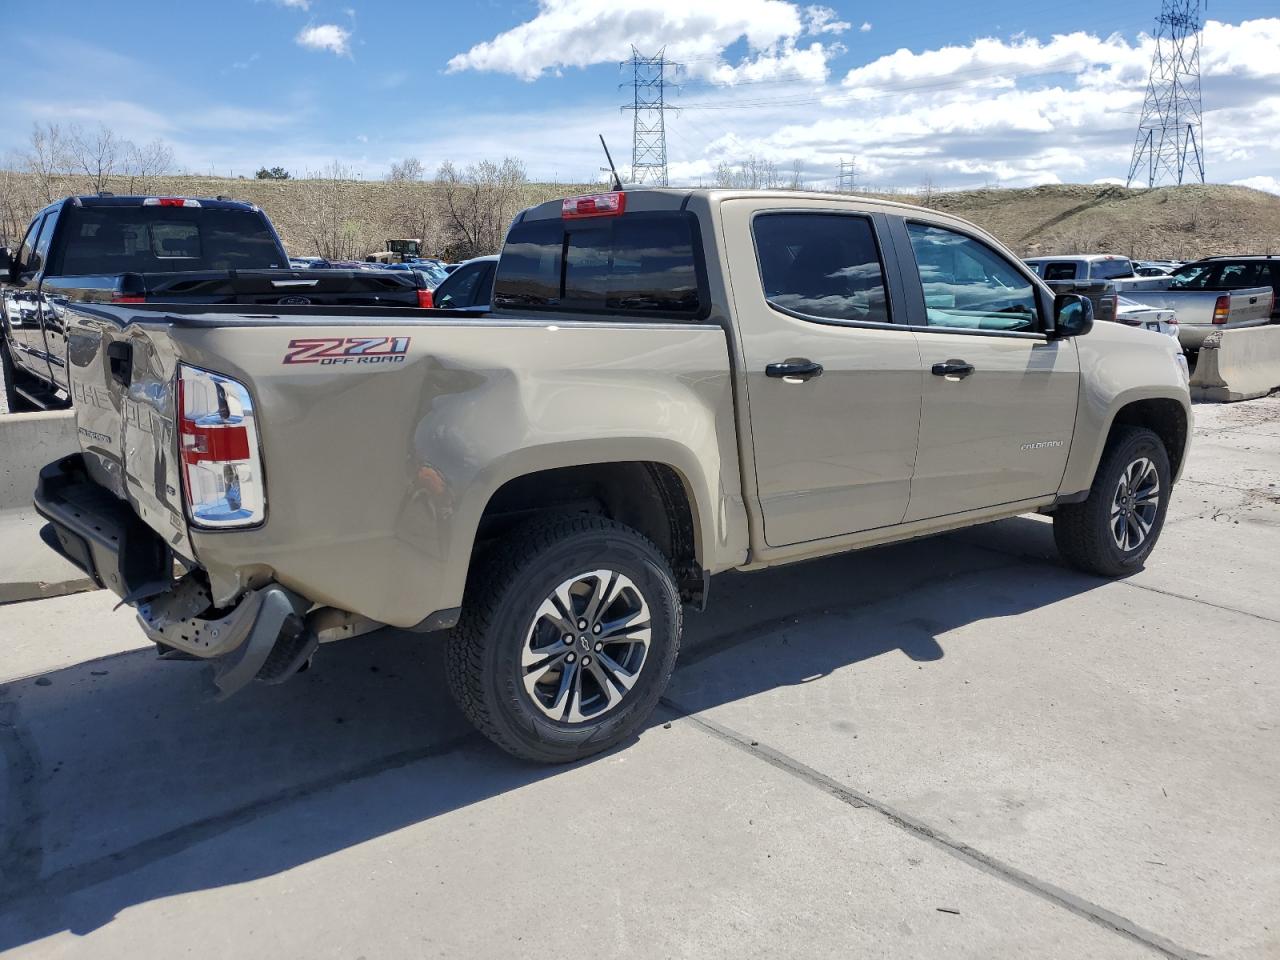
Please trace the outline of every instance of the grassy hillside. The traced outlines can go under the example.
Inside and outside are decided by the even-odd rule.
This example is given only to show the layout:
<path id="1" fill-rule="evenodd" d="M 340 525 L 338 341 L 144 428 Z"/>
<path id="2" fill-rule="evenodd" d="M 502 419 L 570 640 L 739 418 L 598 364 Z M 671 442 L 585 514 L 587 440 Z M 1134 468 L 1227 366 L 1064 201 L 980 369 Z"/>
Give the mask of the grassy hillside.
<path id="1" fill-rule="evenodd" d="M 1189 259 L 1216 254 L 1245 253 L 1280 253 L 1280 196 L 1238 186 L 1202 185 L 1135 190 L 1114 186 L 1061 185 L 1012 190 L 991 190 L 934 194 L 930 205 L 977 222 L 1022 255 L 1082 252 L 1108 252 L 1136 257 Z"/>
<path id="2" fill-rule="evenodd" d="M 1168 257 L 1187 259 L 1221 253 L 1280 253 L 1280 197 L 1243 187 L 1206 185 L 1130 190 L 1115 186 L 1062 185 L 1025 188 L 895 195 L 889 199 L 922 204 L 972 220 L 998 236 L 1020 255 L 1080 252 L 1110 252 L 1137 257 Z M 308 211 L 315 207 L 316 181 L 267 181 L 186 176 L 161 178 L 147 188 L 150 193 L 202 196 L 225 195 L 259 204 L 275 222 L 292 254 L 308 254 Z M 409 235 L 414 219 L 409 210 L 431 210 L 432 185 L 359 181 L 344 184 L 344 206 L 358 222 L 360 235 L 377 247 L 384 238 Z M 564 184 L 530 184 L 523 188 L 522 203 L 529 204 L 598 187 Z M 69 177 L 57 185 L 65 192 L 81 192 L 84 184 Z M 123 193 L 127 185 L 112 183 L 112 188 Z"/>

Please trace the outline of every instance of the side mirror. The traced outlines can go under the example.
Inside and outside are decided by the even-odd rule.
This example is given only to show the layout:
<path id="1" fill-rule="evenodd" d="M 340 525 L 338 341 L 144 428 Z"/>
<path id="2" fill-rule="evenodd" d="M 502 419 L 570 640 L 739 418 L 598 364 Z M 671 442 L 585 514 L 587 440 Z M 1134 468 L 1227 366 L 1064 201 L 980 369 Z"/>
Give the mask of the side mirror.
<path id="1" fill-rule="evenodd" d="M 1093 306 L 1091 301 L 1085 297 L 1077 294 L 1060 294 L 1055 297 L 1054 310 L 1054 339 L 1061 339 L 1086 335 L 1091 330 L 1093 323 Z"/>
<path id="2" fill-rule="evenodd" d="M 0 248 L 0 275 L 4 276 L 6 279 L 10 278 L 13 271 L 14 262 L 12 249 L 6 246 Z"/>

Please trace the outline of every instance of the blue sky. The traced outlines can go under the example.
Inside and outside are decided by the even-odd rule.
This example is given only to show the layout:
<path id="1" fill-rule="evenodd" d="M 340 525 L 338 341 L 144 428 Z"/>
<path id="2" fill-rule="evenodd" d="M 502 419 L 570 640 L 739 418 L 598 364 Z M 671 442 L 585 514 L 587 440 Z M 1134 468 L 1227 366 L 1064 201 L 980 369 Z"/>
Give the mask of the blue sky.
<path id="1" fill-rule="evenodd" d="M 979 11 L 950 1 L 893 5 L 834 2 L 820 5 L 772 0 L 635 0 L 624 4 L 583 0 L 365 3 L 360 0 L 224 0 L 218 3 L 49 1 L 8 19 L 8 50 L 30 66 L 12 72 L 0 153 L 20 149 L 33 122 L 108 126 L 138 142 L 160 137 L 172 146 L 182 169 L 248 175 L 260 165 L 282 165 L 300 175 L 336 160 L 369 178 L 381 177 L 392 161 L 416 155 L 430 172 L 441 162 L 519 156 L 536 179 L 582 180 L 598 175 L 597 130 L 606 134 L 621 166 L 630 160 L 630 121 L 617 107 L 630 95 L 617 64 L 634 42 L 646 53 L 662 45 L 684 65 L 672 103 L 686 108 L 668 119 L 672 180 L 695 182 L 721 162 L 755 154 L 787 168 L 797 162 L 814 186 L 831 185 L 839 157 L 855 157 L 865 185 L 914 188 L 927 179 L 943 187 L 1101 180 L 1125 176 L 1151 51 L 1140 35 L 1151 30 L 1159 3 L 987 1 Z M 1280 120 L 1280 11 L 1270 2 L 1214 0 L 1205 35 L 1205 121 L 1210 179 L 1280 190 L 1280 152 L 1273 147 Z"/>

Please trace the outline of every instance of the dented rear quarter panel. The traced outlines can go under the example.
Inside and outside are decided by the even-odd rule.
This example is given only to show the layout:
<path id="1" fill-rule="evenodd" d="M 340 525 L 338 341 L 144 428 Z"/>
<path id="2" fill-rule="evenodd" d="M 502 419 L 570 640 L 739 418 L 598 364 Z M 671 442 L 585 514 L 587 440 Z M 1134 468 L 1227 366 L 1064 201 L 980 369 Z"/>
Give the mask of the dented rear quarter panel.
<path id="1" fill-rule="evenodd" d="M 124 425 L 123 458 L 82 435 L 81 444 L 115 491 L 129 499 L 153 528 L 170 537 L 186 529 L 177 474 L 173 378 L 179 361 L 228 375 L 248 385 L 256 408 L 267 489 L 267 520 L 255 530 L 183 532 L 174 548 L 208 570 L 216 602 L 227 604 L 247 588 L 272 579 L 313 600 L 403 628 L 461 604 L 476 529 L 490 496 L 510 479 L 550 468 L 605 462 L 652 461 L 669 465 L 682 477 L 694 511 L 699 563 L 714 571 L 741 564 L 746 557 L 746 525 L 739 482 L 727 344 L 723 330 L 713 325 L 513 319 L 422 320 L 323 324 L 313 316 L 303 324 L 229 323 L 219 315 L 203 326 L 190 314 L 172 325 L 153 315 L 114 329 L 100 319 L 78 325 L 86 339 L 128 338 L 135 343 L 135 379 L 126 398 L 104 386 L 103 345 L 82 347 L 96 375 L 85 383 Z M 403 359 L 373 363 L 284 363 L 292 340 L 354 337 L 409 337 Z M 77 401 L 83 427 L 95 433 L 111 434 L 111 416 Z M 108 316 L 124 308 L 98 308 Z"/>

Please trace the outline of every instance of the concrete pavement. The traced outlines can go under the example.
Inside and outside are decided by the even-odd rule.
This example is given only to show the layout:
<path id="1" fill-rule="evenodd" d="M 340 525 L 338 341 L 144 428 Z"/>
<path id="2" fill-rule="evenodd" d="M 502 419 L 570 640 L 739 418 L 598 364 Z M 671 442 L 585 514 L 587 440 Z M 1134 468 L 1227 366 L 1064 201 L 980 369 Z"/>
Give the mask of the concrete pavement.
<path id="1" fill-rule="evenodd" d="M 20 957 L 228 956 L 1059 957 L 1273 957 L 1280 953 L 1280 828 L 1275 797 L 1280 794 L 1280 614 L 1273 585 L 1280 531 L 1280 398 L 1197 409 L 1198 435 L 1162 541 L 1145 572 L 1122 582 L 1097 581 L 1059 565 L 1045 520 L 1025 517 L 951 535 L 754 574 L 717 578 L 708 612 L 690 616 L 685 655 L 656 722 L 625 749 L 571 768 L 538 768 L 510 761 L 471 732 L 446 698 L 437 644 L 394 630 L 323 649 L 310 672 L 279 688 L 255 687 L 222 704 L 205 701 L 200 664 L 156 662 L 127 613 L 102 592 L 0 607 L 0 740 L 7 760 L 0 854 L 0 948 Z"/>

